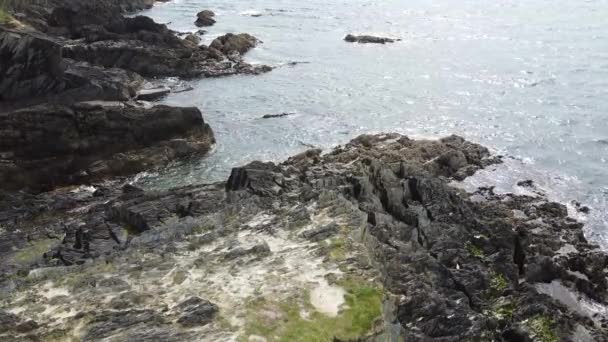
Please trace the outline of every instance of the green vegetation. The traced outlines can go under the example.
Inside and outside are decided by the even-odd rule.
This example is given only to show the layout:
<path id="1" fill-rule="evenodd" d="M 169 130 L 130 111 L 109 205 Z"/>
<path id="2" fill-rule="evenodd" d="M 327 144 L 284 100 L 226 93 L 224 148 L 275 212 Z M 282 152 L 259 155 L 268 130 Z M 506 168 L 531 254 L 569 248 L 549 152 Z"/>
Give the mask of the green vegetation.
<path id="1" fill-rule="evenodd" d="M 482 258 L 484 257 L 484 253 L 482 249 L 479 247 L 470 242 L 467 242 L 465 246 L 466 249 L 471 256 L 478 258 Z"/>
<path id="2" fill-rule="evenodd" d="M 54 245 L 59 243 L 59 240 L 53 239 L 41 239 L 43 240 L 38 240 L 28 243 L 28 245 L 24 247 L 19 250 L 13 255 L 12 260 L 17 263 L 23 265 L 32 263 L 41 258 L 45 252 L 49 251 Z"/>
<path id="3" fill-rule="evenodd" d="M 528 321 L 527 324 L 528 327 L 533 334 L 537 341 L 544 342 L 558 342 L 559 340 L 553 329 L 555 323 L 551 318 L 542 315 L 538 315 Z"/>
<path id="4" fill-rule="evenodd" d="M 326 249 L 330 260 L 336 261 L 340 261 L 346 259 L 346 243 L 342 237 L 336 237 L 332 239 L 327 243 L 323 240 L 322 244 Z"/>
<path id="5" fill-rule="evenodd" d="M 179 285 L 183 283 L 186 279 L 187 278 L 187 274 L 186 272 L 182 270 L 177 270 L 173 276 L 173 284 L 175 285 Z"/>
<path id="6" fill-rule="evenodd" d="M 498 318 L 499 319 L 503 319 L 510 320 L 513 316 L 513 314 L 515 310 L 515 303 L 509 300 L 505 300 L 507 301 L 501 301 L 494 305 L 493 310 L 494 316 Z"/>
<path id="7" fill-rule="evenodd" d="M 9 13 L 8 9 L 12 7 L 9 0 L 0 0 L 0 24 L 4 24 L 10 22 L 12 19 L 12 17 Z"/>
<path id="8" fill-rule="evenodd" d="M 498 295 L 500 295 L 508 286 L 508 281 L 504 275 L 499 273 L 493 272 L 492 273 L 492 277 L 490 281 L 490 288 L 493 294 Z"/>
<path id="9" fill-rule="evenodd" d="M 248 336 L 254 335 L 263 337 L 270 341 L 331 341 L 335 338 L 339 340 L 355 340 L 369 332 L 381 315 L 382 299 L 383 295 L 381 289 L 360 279 L 348 278 L 350 279 L 339 280 L 338 284 L 346 290 L 344 307 L 336 317 L 330 317 L 315 310 L 310 301 L 308 292 L 282 301 L 266 298 L 257 298 L 248 304 L 246 322 L 245 336 L 242 336 L 243 340 L 247 340 Z"/>
<path id="10" fill-rule="evenodd" d="M 218 315 L 215 319 L 215 324 L 217 324 L 222 330 L 233 331 L 237 331 L 238 327 L 231 324 L 229 320 L 224 316 L 222 315 Z"/>
<path id="11" fill-rule="evenodd" d="M 3 24 L 8 22 L 13 18 L 2 8 L 0 8 L 0 24 Z"/>
<path id="12" fill-rule="evenodd" d="M 214 229 L 214 226 L 211 224 L 205 224 L 200 226 L 199 226 L 192 229 L 191 234 L 195 235 L 200 234 L 207 232 L 208 232 Z"/>

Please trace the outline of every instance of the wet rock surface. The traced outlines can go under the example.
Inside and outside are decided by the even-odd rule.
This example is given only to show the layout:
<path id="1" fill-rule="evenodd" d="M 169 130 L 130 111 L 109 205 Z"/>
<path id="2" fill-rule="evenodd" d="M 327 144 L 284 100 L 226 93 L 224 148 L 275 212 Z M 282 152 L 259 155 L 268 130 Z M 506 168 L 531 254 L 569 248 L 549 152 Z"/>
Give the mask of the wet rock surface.
<path id="1" fill-rule="evenodd" d="M 1 304 L 9 314 L 0 317 L 8 322 L 33 320 L 40 326 L 27 333 L 40 339 L 59 335 L 92 340 L 140 338 L 193 341 L 210 340 L 291 338 L 296 330 L 304 340 L 517 341 L 605 340 L 608 336 L 606 303 L 608 255 L 584 238 L 582 224 L 568 217 L 566 207 L 537 196 L 497 194 L 486 188 L 468 194 L 455 183 L 499 161 L 484 148 L 454 135 L 437 141 L 413 140 L 397 134 L 364 135 L 323 155 L 318 149 L 297 155 L 280 164 L 255 162 L 233 170 L 228 182 L 153 192 L 109 182 L 96 191 L 56 192 L 36 195 L 6 195 L 0 205 L 2 257 Z M 23 301 L 24 295 L 37 300 Z"/>
<path id="2" fill-rule="evenodd" d="M 141 77 L 213 77 L 231 75 L 240 73 L 257 74 L 269 71 L 270 67 L 262 65 L 251 65 L 243 61 L 242 56 L 246 51 L 255 46 L 256 39 L 246 34 L 234 35 L 222 40 L 219 49 L 200 45 L 196 35 L 181 40 L 175 32 L 145 16 L 124 17 L 125 12 L 151 7 L 152 1 L 122 0 L 106 0 L 91 2 L 68 0 L 43 1 L 19 6 L 24 25 L 18 29 L 0 26 L 0 71 L 4 76 L 0 84 L 0 109 L 20 107 L 37 103 L 60 101 L 66 103 L 89 100 L 117 100 L 124 101 L 134 97 L 141 86 Z M 202 11 L 198 16 L 212 20 L 212 11 Z"/>
<path id="3" fill-rule="evenodd" d="M 225 35 L 217 38 L 211 43 L 210 47 L 218 50 L 227 55 L 230 55 L 234 53 L 244 54 L 252 48 L 255 47 L 258 42 L 256 38 L 246 33 L 236 34 L 229 33 Z"/>
<path id="4" fill-rule="evenodd" d="M 195 21 L 195 25 L 199 27 L 210 26 L 214 25 L 217 22 L 213 18 L 215 15 L 215 13 L 209 10 L 204 10 L 197 13 L 197 20 Z"/>
<path id="5" fill-rule="evenodd" d="M 213 134 L 198 109 L 161 106 L 146 108 L 115 102 L 97 102 L 78 102 L 70 106 L 58 105 L 39 105 L 0 114 L 0 124 L 2 135 L 0 139 L 0 177 L 3 189 L 16 189 L 27 187 L 35 190 L 49 189 L 56 185 L 81 183 L 87 181 L 103 179 L 107 176 L 127 175 L 167 164 L 169 161 L 196 155 L 204 155 L 214 142 Z"/>
<path id="6" fill-rule="evenodd" d="M 400 39 L 389 38 L 372 36 L 370 35 L 359 35 L 347 34 L 344 39 L 346 42 L 357 43 L 373 43 L 380 44 L 393 43 L 400 40 Z"/>

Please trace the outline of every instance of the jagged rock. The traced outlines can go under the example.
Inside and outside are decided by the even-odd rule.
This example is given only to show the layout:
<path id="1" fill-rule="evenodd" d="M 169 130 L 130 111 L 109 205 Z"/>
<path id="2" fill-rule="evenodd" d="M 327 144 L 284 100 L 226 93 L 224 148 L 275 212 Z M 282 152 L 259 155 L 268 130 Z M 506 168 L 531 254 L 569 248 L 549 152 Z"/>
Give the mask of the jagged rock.
<path id="1" fill-rule="evenodd" d="M 76 198 L 69 193 L 55 209 L 48 209 L 57 193 L 34 196 L 7 196 L 0 203 L 0 218 L 14 216 L 9 227 L 17 237 L 29 231 L 33 242 L 40 238 L 42 229 L 65 234 L 59 255 L 46 253 L 49 264 L 57 259 L 82 262 L 81 271 L 91 266 L 83 261 L 102 254 L 122 266 L 136 268 L 136 276 L 147 272 L 153 277 L 176 272 L 175 260 L 193 260 L 193 272 L 214 270 L 187 278 L 205 285 L 212 277 L 220 285 L 211 292 L 221 298 L 225 279 L 264 278 L 269 264 L 278 268 L 268 278 L 282 277 L 300 269 L 283 269 L 296 240 L 307 247 L 299 252 L 315 255 L 331 248 L 336 256 L 355 250 L 354 237 L 364 245 L 365 254 L 326 261 L 333 267 L 340 266 L 340 271 L 355 274 L 372 268 L 383 287 L 383 318 L 390 324 L 377 326 L 398 340 L 484 341 L 533 340 L 542 332 L 554 340 L 575 340 L 581 334 L 592 340 L 604 341 L 608 335 L 602 324 L 608 322 L 604 309 L 608 303 L 608 255 L 585 239 L 581 224 L 568 217 L 565 206 L 542 198 L 495 193 L 486 187 L 470 195 L 451 182 L 498 161 L 483 147 L 453 135 L 439 140 L 413 140 L 397 134 L 363 135 L 324 154 L 312 149 L 280 164 L 256 162 L 234 169 L 228 181 L 209 185 L 194 185 L 163 191 L 135 191 L 130 197 L 114 188 L 104 197 Z M 87 328 L 99 326 L 102 333 L 92 335 L 100 339 L 112 336 L 161 336 L 154 315 L 145 323 L 137 318 L 144 314 L 120 311 L 111 315 L 102 312 L 101 316 L 117 318 L 94 320 Z M 199 298 L 164 311 L 165 332 L 208 323 L 218 309 Z M 23 246 L 13 240 L 14 244 L 2 242 L 0 265 L 4 266 Z M 201 234 L 206 245 L 180 250 L 176 247 L 195 242 Z M 199 339 L 211 338 L 206 330 L 187 329 Z M 56 215 L 39 224 L 37 219 L 49 210 Z M 294 233 L 300 235 L 288 244 L 276 242 Z M 9 232 L 0 231 L 0 242 L 8 240 Z M 130 234 L 119 234 L 123 226 L 131 226 Z M 163 255 L 147 261 L 151 253 Z M 279 248 L 271 255 L 269 245 Z M 102 280 L 93 276 L 96 287 Z M 333 277 L 324 278 L 333 285 Z M 32 265 L 29 273 L 37 273 Z"/>
<path id="2" fill-rule="evenodd" d="M 48 37 L 39 34 L 7 31 L 0 33 L 0 58 L 8 62 L 0 65 L 0 70 L 7 76 L 0 80 L 0 100 L 33 104 L 49 101 L 57 103 L 72 103 L 76 101 L 99 100 L 130 100 L 143 83 L 143 78 L 135 73 L 115 68 L 107 69 L 68 59 L 62 58 L 62 46 Z M 3 66 L 9 69 L 2 71 Z"/>
<path id="3" fill-rule="evenodd" d="M 148 326 L 155 325 L 161 325 L 163 321 L 162 317 L 157 313 L 152 310 L 135 310 L 118 311 L 110 311 L 97 313 L 89 323 L 85 330 L 86 332 L 83 338 L 83 341 L 94 341 L 101 340 L 130 328 L 135 328 L 139 325 L 144 324 Z"/>
<path id="4" fill-rule="evenodd" d="M 55 184 L 71 183 L 113 175 L 123 175 L 135 173 L 154 166 L 159 166 L 177 158 L 206 153 L 214 141 L 212 132 L 197 108 L 183 108 L 160 106 L 150 108 L 130 107 L 117 103 L 83 102 L 69 106 L 35 106 L 0 115 L 1 128 L 0 148 L 6 167 L 0 166 L 0 178 L 3 186 L 15 188 L 27 186 L 42 188 Z"/>
<path id="5" fill-rule="evenodd" d="M 210 47 L 218 50 L 227 55 L 237 52 L 242 55 L 257 45 L 258 41 L 256 38 L 246 33 L 236 34 L 228 33 L 227 35 L 221 36 L 217 38 L 211 43 Z"/>
<path id="6" fill-rule="evenodd" d="M 136 98 L 137 100 L 150 101 L 156 100 L 161 98 L 165 96 L 171 92 L 171 90 L 166 88 L 157 88 L 153 89 L 144 89 L 139 91 Z"/>
<path id="7" fill-rule="evenodd" d="M 355 36 L 357 35 L 347 34 L 349 35 L 345 36 L 344 40 L 348 42 L 367 43 L 377 43 L 379 44 L 392 43 L 399 40 L 399 39 L 386 38 L 382 37 L 378 37 L 367 35 L 361 35 Z"/>
<path id="8" fill-rule="evenodd" d="M 325 226 L 305 231 L 300 234 L 300 236 L 306 239 L 313 241 L 319 241 L 324 240 L 334 235 L 338 232 L 339 228 L 337 224 L 330 224 Z"/>
<path id="9" fill-rule="evenodd" d="M 126 101 L 134 97 L 144 82 L 143 78 L 135 73 L 116 68 L 105 68 L 92 66 L 85 62 L 80 62 L 64 59 L 68 67 L 63 75 L 69 88 L 59 95 L 63 103 L 67 103 L 79 101 L 100 100 L 107 101 Z"/>
<path id="10" fill-rule="evenodd" d="M 206 300 L 196 297 L 192 297 L 177 305 L 176 310 L 182 313 L 177 322 L 182 325 L 188 327 L 205 325 L 212 322 L 219 310 L 218 306 Z"/>
<path id="11" fill-rule="evenodd" d="M 43 35 L 34 33 L 23 33 L 0 29 L 0 73 L 2 77 L 0 81 L 0 101 L 12 100 L 30 96 L 38 96 L 60 91 L 66 87 L 63 75 L 66 67 L 61 58 L 62 49 L 60 44 Z"/>

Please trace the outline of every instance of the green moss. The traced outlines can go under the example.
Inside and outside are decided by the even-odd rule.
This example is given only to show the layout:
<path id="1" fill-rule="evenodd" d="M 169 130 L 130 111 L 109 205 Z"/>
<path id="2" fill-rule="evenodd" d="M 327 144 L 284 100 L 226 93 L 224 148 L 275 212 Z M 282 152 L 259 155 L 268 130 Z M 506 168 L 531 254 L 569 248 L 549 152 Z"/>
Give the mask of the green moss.
<path id="1" fill-rule="evenodd" d="M 538 315 L 533 318 L 529 320 L 526 324 L 530 330 L 534 335 L 537 341 L 544 342 L 558 342 L 559 340 L 553 329 L 554 329 L 555 322 L 550 318 L 546 316 L 542 315 Z"/>
<path id="2" fill-rule="evenodd" d="M 482 249 L 479 247 L 470 242 L 467 242 L 465 246 L 466 249 L 471 256 L 478 258 L 482 258 L 484 257 L 484 253 Z"/>
<path id="3" fill-rule="evenodd" d="M 186 272 L 182 270 L 177 270 L 173 276 L 173 284 L 178 285 L 182 284 L 186 279 L 187 278 L 187 274 Z"/>
<path id="4" fill-rule="evenodd" d="M 213 230 L 214 226 L 210 224 L 206 224 L 194 228 L 192 229 L 191 234 L 200 234 Z"/>
<path id="5" fill-rule="evenodd" d="M 129 235 L 138 235 L 142 232 L 140 230 L 133 226 L 129 224 L 125 224 L 123 227 L 123 228 L 127 233 Z"/>
<path id="6" fill-rule="evenodd" d="M 0 8 L 0 24 L 2 24 L 10 22 L 12 18 L 4 9 Z"/>
<path id="7" fill-rule="evenodd" d="M 68 330 L 56 329 L 53 330 L 45 334 L 44 335 L 42 340 L 50 342 L 56 342 L 75 341 L 76 339 Z"/>
<path id="8" fill-rule="evenodd" d="M 59 240 L 53 239 L 44 239 L 40 240 L 37 240 L 30 243 L 13 254 L 12 259 L 15 263 L 22 264 L 29 264 L 34 262 L 41 258 L 45 252 L 49 251 L 53 246 L 59 243 Z"/>
<path id="9" fill-rule="evenodd" d="M 231 324 L 229 320 L 225 317 L 221 315 L 219 315 L 214 321 L 222 330 L 227 331 L 231 331 L 233 332 L 238 330 L 238 327 Z"/>
<path id="10" fill-rule="evenodd" d="M 504 275 L 499 273 L 493 272 L 492 273 L 492 277 L 490 281 L 490 287 L 493 294 L 500 295 L 508 286 L 508 281 Z"/>
<path id="11" fill-rule="evenodd" d="M 314 310 L 307 292 L 282 301 L 266 298 L 259 298 L 251 301 L 248 305 L 245 334 L 242 339 L 247 340 L 248 336 L 255 335 L 263 337 L 270 341 L 312 341 L 355 340 L 367 334 L 381 315 L 382 299 L 382 289 L 358 279 L 351 278 L 337 281 L 346 291 L 344 309 L 335 317 L 330 317 Z"/>
<path id="12" fill-rule="evenodd" d="M 333 239 L 332 239 L 329 245 L 329 255 L 330 259 L 337 261 L 344 260 L 346 257 L 346 250 L 345 241 L 340 238 L 335 238 Z"/>
<path id="13" fill-rule="evenodd" d="M 501 301 L 494 305 L 493 309 L 493 313 L 496 318 L 510 320 L 513 316 L 513 314 L 515 310 L 515 305 L 512 301 L 506 300 L 508 301 Z"/>

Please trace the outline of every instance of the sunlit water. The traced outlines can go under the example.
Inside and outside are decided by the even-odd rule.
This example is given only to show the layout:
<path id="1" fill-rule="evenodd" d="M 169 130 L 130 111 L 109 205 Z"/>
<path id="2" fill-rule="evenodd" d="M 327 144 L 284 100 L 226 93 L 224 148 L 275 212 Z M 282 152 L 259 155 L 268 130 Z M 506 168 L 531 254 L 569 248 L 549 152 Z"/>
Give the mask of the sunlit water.
<path id="1" fill-rule="evenodd" d="M 593 208 L 590 215 L 580 217 L 588 222 L 588 236 L 608 247 L 608 7 L 608 1 L 522 0 L 427 0 L 339 0 L 266 0 L 262 1 L 222 0 L 179 0 L 161 4 L 144 13 L 178 31 L 198 31 L 193 23 L 199 10 L 215 10 L 217 22 L 203 39 L 205 43 L 227 32 L 248 32 L 265 42 L 247 54 L 248 62 L 269 64 L 278 68 L 265 75 L 192 80 L 193 91 L 173 94 L 163 101 L 167 104 L 199 107 L 215 132 L 218 142 L 214 153 L 204 160 L 172 167 L 159 174 L 145 174 L 137 177 L 141 185 L 157 188 L 225 179 L 232 167 L 257 159 L 279 161 L 310 146 L 326 148 L 345 142 L 362 133 L 394 131 L 417 137 L 435 137 L 454 133 L 489 147 L 494 151 L 514 158 L 494 172 L 480 175 L 473 183 L 494 183 L 507 190 L 519 180 L 531 178 L 544 188 L 552 199 L 567 202 L 578 200 Z M 349 44 L 341 40 L 348 33 L 364 33 L 401 38 L 401 42 L 384 45 Z M 293 112 L 291 116 L 275 119 L 261 119 L 262 115 Z M 305 62 L 292 67 L 288 62 Z"/>

